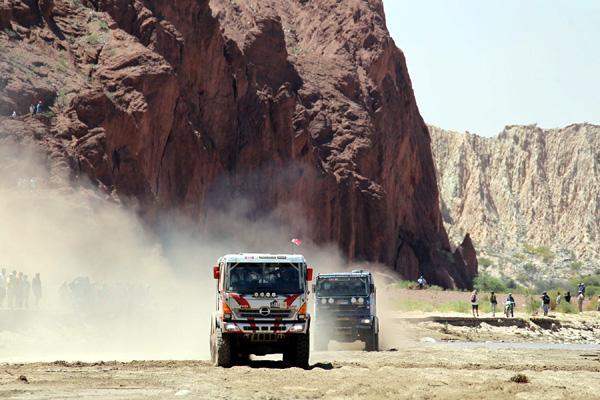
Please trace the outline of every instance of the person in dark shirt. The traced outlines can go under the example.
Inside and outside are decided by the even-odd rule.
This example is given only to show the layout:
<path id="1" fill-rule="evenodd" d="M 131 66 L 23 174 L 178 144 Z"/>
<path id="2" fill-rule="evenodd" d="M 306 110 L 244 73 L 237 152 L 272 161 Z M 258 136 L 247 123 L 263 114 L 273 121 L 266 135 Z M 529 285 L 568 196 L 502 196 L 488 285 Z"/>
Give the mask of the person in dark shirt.
<path id="1" fill-rule="evenodd" d="M 542 301 L 543 305 L 544 316 L 548 316 L 549 306 L 550 302 L 550 298 L 547 293 L 546 291 L 543 291 L 542 297 Z"/>

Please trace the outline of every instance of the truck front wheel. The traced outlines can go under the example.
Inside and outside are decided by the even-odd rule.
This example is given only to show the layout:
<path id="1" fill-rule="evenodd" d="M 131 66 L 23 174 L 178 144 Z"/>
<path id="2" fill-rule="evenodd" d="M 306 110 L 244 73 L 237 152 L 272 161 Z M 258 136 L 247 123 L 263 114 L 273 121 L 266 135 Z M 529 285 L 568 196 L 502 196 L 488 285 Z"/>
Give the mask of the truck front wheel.
<path id="1" fill-rule="evenodd" d="M 231 366 L 231 338 L 229 334 L 224 334 L 221 330 L 217 328 L 211 332 L 211 359 L 212 363 L 216 366 Z"/>
<path id="2" fill-rule="evenodd" d="M 290 337 L 283 352 L 283 361 L 290 366 L 307 369 L 309 365 L 310 339 L 308 331 L 306 334 L 295 334 Z"/>
<path id="3" fill-rule="evenodd" d="M 374 325 L 368 334 L 365 340 L 365 350 L 368 351 L 379 351 L 379 343 L 378 332 L 376 332 L 376 328 Z"/>

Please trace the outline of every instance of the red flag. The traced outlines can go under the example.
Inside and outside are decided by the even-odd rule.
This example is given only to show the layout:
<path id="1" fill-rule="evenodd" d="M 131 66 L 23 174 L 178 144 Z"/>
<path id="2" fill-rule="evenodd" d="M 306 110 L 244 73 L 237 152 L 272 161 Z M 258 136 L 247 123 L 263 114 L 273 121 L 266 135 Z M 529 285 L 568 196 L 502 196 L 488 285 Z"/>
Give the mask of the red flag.
<path id="1" fill-rule="evenodd" d="M 300 245 L 301 243 L 302 242 L 298 239 L 295 238 L 291 240 L 291 242 L 297 245 Z"/>

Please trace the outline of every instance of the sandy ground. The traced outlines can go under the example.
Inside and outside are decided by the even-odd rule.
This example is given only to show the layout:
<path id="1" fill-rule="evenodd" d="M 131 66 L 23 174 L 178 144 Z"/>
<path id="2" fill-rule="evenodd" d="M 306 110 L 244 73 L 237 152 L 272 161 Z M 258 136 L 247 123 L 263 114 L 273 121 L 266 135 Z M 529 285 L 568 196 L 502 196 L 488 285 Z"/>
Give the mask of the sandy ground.
<path id="1" fill-rule="evenodd" d="M 160 399 L 173 398 L 226 399 L 463 399 L 478 398 L 513 399 L 595 399 L 600 391 L 600 322 L 596 314 L 556 315 L 534 322 L 522 313 L 516 321 L 500 327 L 498 319 L 474 319 L 465 314 L 401 313 L 381 309 L 381 352 L 363 352 L 362 343 L 342 344 L 331 342 L 328 351 L 311 353 L 310 369 L 286 368 L 277 356 L 256 358 L 247 366 L 216 368 L 208 361 L 207 336 L 198 336 L 199 346 L 186 352 L 173 350 L 168 341 L 156 342 L 154 353 L 131 342 L 107 350 L 92 328 L 74 334 L 61 322 L 61 334 L 74 342 L 72 346 L 54 347 L 56 342 L 40 340 L 48 337 L 48 321 L 44 333 L 29 324 L 25 329 L 0 329 L 0 398 L 37 399 Z M 517 376 L 526 379 L 527 383 L 514 382 Z"/>

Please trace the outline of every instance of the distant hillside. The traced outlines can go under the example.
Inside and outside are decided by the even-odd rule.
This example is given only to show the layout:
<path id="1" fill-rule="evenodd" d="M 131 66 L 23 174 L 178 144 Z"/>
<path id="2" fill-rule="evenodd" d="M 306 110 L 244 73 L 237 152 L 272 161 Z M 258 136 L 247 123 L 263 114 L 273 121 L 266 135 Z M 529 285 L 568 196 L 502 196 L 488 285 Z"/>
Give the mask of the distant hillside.
<path id="1" fill-rule="evenodd" d="M 503 272 L 526 285 L 535 280 L 560 279 L 597 272 L 600 251 L 600 126 L 588 124 L 575 124 L 559 129 L 542 129 L 536 126 L 507 126 L 498 136 L 487 138 L 472 134 L 447 131 L 431 126 L 432 150 L 437 173 L 441 208 L 445 225 L 452 242 L 469 232 L 478 252 L 480 265 L 484 269 L 489 266 L 497 273 Z"/>

